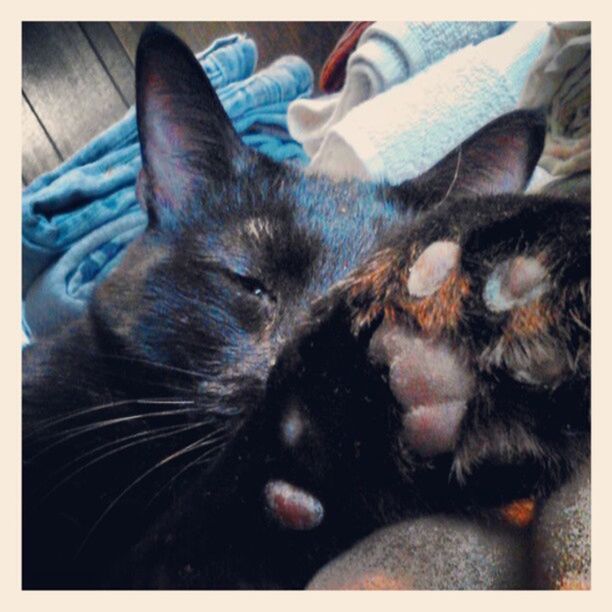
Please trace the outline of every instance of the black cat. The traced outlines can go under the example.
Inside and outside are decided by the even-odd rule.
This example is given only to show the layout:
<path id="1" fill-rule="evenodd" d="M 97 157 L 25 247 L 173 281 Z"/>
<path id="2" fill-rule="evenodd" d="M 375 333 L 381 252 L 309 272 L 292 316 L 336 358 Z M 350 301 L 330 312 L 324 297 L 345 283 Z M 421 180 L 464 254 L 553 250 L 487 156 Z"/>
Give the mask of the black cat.
<path id="1" fill-rule="evenodd" d="M 54 338 L 26 348 L 23 359 L 23 588 L 176 588 L 301 587 L 325 560 L 380 524 L 431 509 L 494 503 L 554 486 L 588 450 L 589 334 L 589 209 L 583 202 L 497 194 L 522 191 L 541 152 L 544 129 L 540 115 L 522 110 L 492 122 L 418 180 L 396 187 L 303 176 L 298 170 L 272 161 L 242 146 L 205 75 L 187 47 L 165 30 L 151 26 L 142 37 L 137 54 L 137 113 L 143 163 L 137 191 L 150 216 L 147 232 L 130 247 L 120 267 L 100 286 L 85 317 Z M 410 423 L 414 403 L 433 408 L 433 430 Z M 422 357 L 423 397 L 415 400 L 416 386 L 403 378 Z M 515 341 L 501 342 L 517 307 L 533 311 L 514 322 Z"/>

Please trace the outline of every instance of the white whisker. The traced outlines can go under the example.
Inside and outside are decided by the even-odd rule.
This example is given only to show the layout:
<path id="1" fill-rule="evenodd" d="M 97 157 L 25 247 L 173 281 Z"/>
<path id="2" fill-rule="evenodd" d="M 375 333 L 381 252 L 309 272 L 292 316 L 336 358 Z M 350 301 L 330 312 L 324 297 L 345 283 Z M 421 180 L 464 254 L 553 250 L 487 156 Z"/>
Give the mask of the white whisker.
<path id="1" fill-rule="evenodd" d="M 133 404 L 140 405 L 179 405 L 194 404 L 193 400 L 168 399 L 164 398 L 153 398 L 149 399 L 144 398 L 140 399 L 129 399 L 106 403 L 97 405 L 89 408 L 77 410 L 60 417 L 55 417 L 42 421 L 40 425 L 33 431 L 23 438 L 25 439 L 31 437 L 43 430 L 68 420 L 99 411 Z"/>
<path id="2" fill-rule="evenodd" d="M 119 355 L 106 354 L 102 353 L 101 356 L 105 358 L 109 358 L 118 360 L 129 361 L 137 363 L 141 363 L 145 365 L 149 365 L 154 367 L 172 372 L 183 373 L 195 377 L 200 378 L 203 376 L 202 372 L 198 372 L 191 370 L 169 365 L 164 363 L 145 359 L 143 358 L 131 357 Z"/>
<path id="3" fill-rule="evenodd" d="M 55 491 L 63 485 L 88 468 L 111 456 L 122 451 L 154 440 L 173 436 L 182 433 L 193 430 L 208 424 L 203 422 L 195 424 L 178 426 L 177 430 L 170 432 L 148 432 L 150 435 L 143 439 L 134 441 L 133 439 L 129 442 L 111 450 L 93 459 L 64 477 L 60 482 L 55 485 L 43 496 L 43 500 L 50 496 Z M 75 462 L 74 461 L 63 468 L 65 469 Z M 87 455 L 83 455 L 77 460 L 81 460 Z M 101 446 L 94 450 L 100 452 Z"/>
<path id="4" fill-rule="evenodd" d="M 201 412 L 201 408 L 193 408 L 191 409 L 181 409 L 165 411 L 161 411 L 115 418 L 97 422 L 53 434 L 49 434 L 46 438 L 51 438 L 61 436 L 60 439 L 46 446 L 32 457 L 28 460 L 34 461 L 41 455 L 58 446 L 80 435 L 118 424 L 122 424 L 140 419 L 165 416 L 178 416 L 190 413 Z"/>
<path id="5" fill-rule="evenodd" d="M 75 560 L 79 556 L 81 552 L 98 526 L 121 499 L 144 479 L 156 470 L 174 460 L 202 446 L 202 440 L 199 440 L 168 456 L 151 467 L 138 477 L 132 483 L 122 490 L 118 496 L 114 498 L 90 529 L 86 535 L 75 555 Z"/>
<path id="6" fill-rule="evenodd" d="M 442 204 L 446 201 L 450 194 L 456 182 L 458 177 L 461 160 L 462 149 L 460 145 L 458 151 L 457 162 L 453 178 L 449 187 L 444 197 L 436 206 L 438 206 Z"/>
<path id="7" fill-rule="evenodd" d="M 155 500 L 165 490 L 169 487 L 185 472 L 189 469 L 214 453 L 216 446 L 208 449 L 196 459 L 185 466 L 157 491 L 147 504 L 147 508 L 152 505 Z M 226 437 L 226 435 L 221 435 L 213 441 L 216 442 L 222 442 Z"/>

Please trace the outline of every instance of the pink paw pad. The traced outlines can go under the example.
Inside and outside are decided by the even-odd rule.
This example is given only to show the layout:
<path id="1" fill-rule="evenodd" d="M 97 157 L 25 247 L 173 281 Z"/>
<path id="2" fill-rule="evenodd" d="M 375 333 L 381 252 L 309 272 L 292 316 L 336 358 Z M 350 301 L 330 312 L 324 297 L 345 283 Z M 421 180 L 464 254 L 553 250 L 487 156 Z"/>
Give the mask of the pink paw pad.
<path id="1" fill-rule="evenodd" d="M 418 298 L 429 296 L 439 289 L 452 270 L 458 265 L 461 249 L 457 243 L 450 241 L 436 241 L 428 246 L 420 255 L 411 269 L 408 284 L 408 289 L 411 295 Z"/>
<path id="2" fill-rule="evenodd" d="M 272 480 L 267 483 L 264 489 L 264 496 L 267 508 L 276 521 L 283 527 L 294 530 L 309 530 L 318 527 L 324 518 L 324 507 L 318 499 L 306 491 L 285 481 L 279 480 Z"/>
<path id="3" fill-rule="evenodd" d="M 547 270 L 537 258 L 533 257 L 518 256 L 498 264 L 488 278 L 483 293 L 484 300 L 488 308 L 494 312 L 502 312 L 518 306 L 524 305 L 538 297 L 547 291 L 549 287 Z"/>
<path id="4" fill-rule="evenodd" d="M 391 391 L 404 410 L 402 419 L 406 437 L 412 449 L 422 456 L 427 457 L 453 451 L 459 435 L 461 422 L 467 408 L 467 403 L 473 393 L 474 382 L 472 374 L 459 354 L 445 343 L 422 338 L 400 326 L 384 322 L 374 334 L 370 344 L 370 355 L 374 362 L 383 363 L 389 366 L 389 383 Z"/>

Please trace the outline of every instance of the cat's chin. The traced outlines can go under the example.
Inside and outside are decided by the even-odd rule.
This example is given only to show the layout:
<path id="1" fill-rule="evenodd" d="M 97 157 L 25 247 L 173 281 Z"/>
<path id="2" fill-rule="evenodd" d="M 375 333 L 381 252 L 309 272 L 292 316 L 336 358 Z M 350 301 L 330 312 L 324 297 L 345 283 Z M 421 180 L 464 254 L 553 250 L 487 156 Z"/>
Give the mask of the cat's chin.
<path id="1" fill-rule="evenodd" d="M 388 369 L 389 387 L 403 411 L 402 421 L 406 438 L 412 450 L 424 458 L 453 451 L 458 439 L 462 419 L 467 409 L 467 404 L 474 391 L 474 377 L 460 351 L 443 341 L 431 339 L 418 334 L 401 324 L 383 321 L 372 336 L 369 346 L 369 355 L 373 362 Z"/>

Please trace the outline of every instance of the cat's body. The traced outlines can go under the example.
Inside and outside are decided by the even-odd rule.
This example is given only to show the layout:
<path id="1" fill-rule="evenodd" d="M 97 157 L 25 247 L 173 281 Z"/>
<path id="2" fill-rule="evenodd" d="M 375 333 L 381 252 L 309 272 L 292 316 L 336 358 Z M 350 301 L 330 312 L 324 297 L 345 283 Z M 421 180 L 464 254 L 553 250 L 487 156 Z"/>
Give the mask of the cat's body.
<path id="1" fill-rule="evenodd" d="M 516 113 L 491 124 L 421 178 L 396 188 L 357 182 L 333 183 L 266 160 L 241 145 L 202 71 L 186 48 L 162 30 L 150 29 L 140 44 L 137 65 L 137 110 L 144 162 L 138 191 L 149 212 L 149 229 L 129 250 L 119 269 L 98 289 L 88 314 L 59 336 L 24 350 L 24 587 L 301 587 L 323 561 L 377 526 L 418 512 L 493 504 L 554 487 L 588 451 L 588 366 L 583 354 L 589 338 L 571 328 L 572 315 L 588 327 L 588 209 L 583 204 L 546 197 L 494 196 L 524 188 L 542 146 L 542 125 L 535 114 Z M 537 423 L 537 429 L 504 438 L 509 466 L 485 456 L 492 471 L 477 480 L 448 479 L 453 456 L 446 448 L 415 462 L 397 435 L 401 429 L 396 400 L 381 376 L 381 320 L 395 275 L 406 262 L 388 260 L 372 274 L 382 257 L 414 248 L 415 227 L 423 226 L 418 240 L 440 241 L 439 230 L 449 221 L 461 237 L 479 218 L 499 256 L 493 225 L 513 215 L 535 228 L 556 206 L 563 213 L 550 224 L 551 243 L 558 256 L 562 278 L 561 336 L 581 351 L 577 368 L 563 369 L 547 387 L 546 400 L 571 391 L 577 407 L 551 419 L 529 416 L 535 397 L 510 384 L 509 393 L 523 393 L 518 423 Z M 527 253 L 533 245 L 517 223 L 500 233 L 512 252 Z M 481 329 L 464 313 L 451 339 L 472 348 Z M 547 440 L 532 466 L 522 461 L 534 437 Z M 502 474 L 518 474 L 503 487 L 489 486 Z M 486 337 L 491 338 L 501 321 L 493 316 Z M 467 445 L 463 462 L 479 454 Z M 567 223 L 577 230 L 569 237 Z M 452 375 L 463 370 L 451 364 Z"/>

